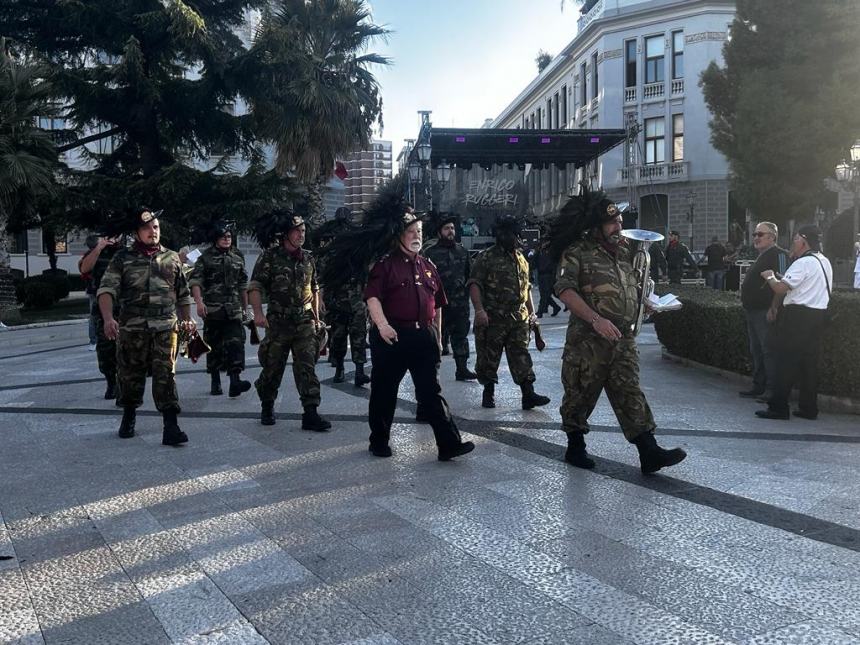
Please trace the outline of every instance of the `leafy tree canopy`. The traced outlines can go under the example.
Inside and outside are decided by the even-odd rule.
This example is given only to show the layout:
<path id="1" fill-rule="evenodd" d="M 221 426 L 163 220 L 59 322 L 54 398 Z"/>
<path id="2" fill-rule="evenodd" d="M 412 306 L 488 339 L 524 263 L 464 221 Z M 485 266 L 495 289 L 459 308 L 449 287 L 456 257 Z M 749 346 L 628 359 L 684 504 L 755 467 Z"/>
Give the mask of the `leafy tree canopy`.
<path id="1" fill-rule="evenodd" d="M 860 3 L 837 0 L 783 0 L 776 11 L 773 4 L 749 0 L 738 0 L 736 17 L 731 26 L 731 38 L 724 47 L 724 67 L 713 62 L 700 78 L 705 100 L 712 113 L 712 142 L 728 159 L 738 199 L 753 210 L 758 218 L 781 222 L 811 220 L 817 206 L 824 204 L 823 183 L 860 133 L 860 40 L 855 32 L 860 21 Z"/>

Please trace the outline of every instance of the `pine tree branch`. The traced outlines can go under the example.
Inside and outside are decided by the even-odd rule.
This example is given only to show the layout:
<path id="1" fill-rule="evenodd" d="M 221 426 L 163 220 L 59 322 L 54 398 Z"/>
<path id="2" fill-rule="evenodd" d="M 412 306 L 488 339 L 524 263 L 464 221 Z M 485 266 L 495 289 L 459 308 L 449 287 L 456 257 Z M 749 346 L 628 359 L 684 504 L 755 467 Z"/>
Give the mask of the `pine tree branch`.
<path id="1" fill-rule="evenodd" d="M 123 131 L 122 128 L 112 128 L 103 132 L 93 134 L 82 138 L 70 143 L 56 147 L 58 152 L 62 153 L 93 142 L 119 134 Z"/>

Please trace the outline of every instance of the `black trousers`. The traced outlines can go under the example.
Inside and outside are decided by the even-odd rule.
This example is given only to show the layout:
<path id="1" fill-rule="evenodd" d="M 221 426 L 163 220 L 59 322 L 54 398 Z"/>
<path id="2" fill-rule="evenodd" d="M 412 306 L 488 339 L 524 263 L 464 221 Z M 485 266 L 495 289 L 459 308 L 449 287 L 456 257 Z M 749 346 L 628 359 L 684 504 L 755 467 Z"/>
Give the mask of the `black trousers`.
<path id="1" fill-rule="evenodd" d="M 537 313 L 545 315 L 550 307 L 554 309 L 560 308 L 553 296 L 553 289 L 555 278 L 555 274 L 538 274 L 539 300 L 539 304 Z"/>
<path id="2" fill-rule="evenodd" d="M 437 445 L 441 449 L 450 448 L 461 443 L 461 436 L 451 415 L 449 406 L 441 394 L 437 368 L 440 357 L 435 330 L 430 328 L 413 328 L 397 327 L 398 341 L 390 346 L 382 339 L 375 325 L 369 333 L 372 364 L 369 409 L 370 443 L 379 446 L 388 444 L 395 411 L 399 386 L 407 371 L 412 377 L 418 403 L 429 420 L 434 433 Z"/>
<path id="3" fill-rule="evenodd" d="M 776 352 L 776 382 L 772 397 L 769 402 L 769 408 L 777 413 L 789 413 L 789 398 L 793 386 L 797 385 L 799 392 L 799 408 L 803 413 L 813 415 L 817 414 L 818 365 L 821 340 L 826 322 L 826 311 L 795 305 L 788 305 L 783 309 L 777 322 L 774 348 Z"/>

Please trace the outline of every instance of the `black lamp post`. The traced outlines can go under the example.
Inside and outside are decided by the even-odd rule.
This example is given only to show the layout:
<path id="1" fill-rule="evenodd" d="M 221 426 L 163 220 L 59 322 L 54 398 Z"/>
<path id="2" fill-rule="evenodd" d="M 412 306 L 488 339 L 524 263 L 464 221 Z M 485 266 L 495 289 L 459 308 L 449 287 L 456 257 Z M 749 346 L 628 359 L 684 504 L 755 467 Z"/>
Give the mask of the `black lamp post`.
<path id="1" fill-rule="evenodd" d="M 451 171 L 450 165 L 444 160 L 436 166 L 435 177 L 431 168 L 432 146 L 431 140 L 432 126 L 430 119 L 431 110 L 421 110 L 417 112 L 421 115 L 421 127 L 417 141 L 409 154 L 407 168 L 409 176 L 413 204 L 418 208 L 418 186 L 422 187 L 428 210 L 433 210 L 433 189 L 434 181 L 439 189 L 450 181 Z"/>
<path id="2" fill-rule="evenodd" d="M 837 180 L 851 190 L 853 194 L 853 203 L 854 207 L 853 222 L 853 235 L 852 240 L 856 250 L 856 245 L 860 240 L 857 235 L 860 234 L 860 140 L 856 140 L 849 150 L 849 160 L 844 160 L 836 167 L 835 172 Z"/>
<path id="3" fill-rule="evenodd" d="M 690 250 L 692 251 L 694 247 L 694 228 L 695 206 L 695 199 L 696 195 L 694 191 L 687 192 L 687 199 L 688 207 L 687 218 L 690 223 Z"/>

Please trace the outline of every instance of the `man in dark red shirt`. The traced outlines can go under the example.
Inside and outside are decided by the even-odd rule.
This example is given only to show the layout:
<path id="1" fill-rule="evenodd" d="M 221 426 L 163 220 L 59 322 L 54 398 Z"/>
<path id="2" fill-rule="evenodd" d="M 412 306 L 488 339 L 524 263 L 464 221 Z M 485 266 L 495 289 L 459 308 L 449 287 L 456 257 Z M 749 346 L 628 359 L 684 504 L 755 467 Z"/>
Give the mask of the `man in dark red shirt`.
<path id="1" fill-rule="evenodd" d="M 410 211 L 400 216 L 397 248 L 372 265 L 364 295 L 373 325 L 370 332 L 370 343 L 372 363 L 369 423 L 371 430 L 369 451 L 376 456 L 387 457 L 392 455 L 389 441 L 399 386 L 408 369 L 412 377 L 419 406 L 425 411 L 435 436 L 441 462 L 474 450 L 473 442 L 463 442 L 446 401 L 442 396 L 436 368 L 441 356 L 441 308 L 448 303 L 435 265 L 418 254 L 422 246 L 422 222 Z"/>

